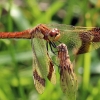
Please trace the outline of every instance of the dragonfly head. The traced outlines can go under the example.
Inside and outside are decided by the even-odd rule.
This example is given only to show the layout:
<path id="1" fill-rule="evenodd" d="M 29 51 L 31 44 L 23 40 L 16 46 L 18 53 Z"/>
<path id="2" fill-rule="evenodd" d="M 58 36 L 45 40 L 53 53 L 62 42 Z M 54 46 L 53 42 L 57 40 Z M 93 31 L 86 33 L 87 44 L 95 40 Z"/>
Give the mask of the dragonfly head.
<path id="1" fill-rule="evenodd" d="M 48 38 L 50 41 L 57 41 L 60 37 L 60 32 L 57 28 L 53 28 L 50 32 Z"/>

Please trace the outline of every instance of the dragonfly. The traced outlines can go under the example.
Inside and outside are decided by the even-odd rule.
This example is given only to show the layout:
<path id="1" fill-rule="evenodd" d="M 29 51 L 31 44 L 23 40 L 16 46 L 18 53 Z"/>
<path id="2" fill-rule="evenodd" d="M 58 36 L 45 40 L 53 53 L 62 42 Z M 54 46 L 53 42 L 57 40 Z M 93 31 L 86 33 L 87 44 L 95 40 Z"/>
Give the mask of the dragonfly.
<path id="1" fill-rule="evenodd" d="M 60 75 L 60 82 L 61 88 L 64 93 L 66 93 L 67 99 L 68 100 L 76 100 L 76 94 L 78 86 L 77 85 L 77 80 L 76 76 L 74 72 L 73 65 L 70 60 L 70 58 L 68 52 L 67 46 L 63 43 L 61 43 L 61 44 L 57 46 L 58 54 L 59 65 Z"/>
<path id="2" fill-rule="evenodd" d="M 20 38 L 27 39 L 31 39 L 31 43 L 33 52 L 33 75 L 35 87 L 37 91 L 41 94 L 43 93 L 45 88 L 45 82 L 47 77 L 51 82 L 51 83 L 55 84 L 56 82 L 56 78 L 55 74 L 54 65 L 52 60 L 50 56 L 49 55 L 48 50 L 48 46 L 50 46 L 52 52 L 55 53 L 56 48 L 57 50 L 57 45 L 60 45 L 58 44 L 63 43 L 67 45 L 68 51 L 71 51 L 71 54 L 75 55 L 82 54 L 86 53 L 92 50 L 94 50 L 100 47 L 100 28 L 96 27 L 86 27 L 74 26 L 62 24 L 41 24 L 31 29 L 29 29 L 19 32 L 0 32 L 0 38 L 3 39 L 11 38 L 22 39 Z M 40 58 L 42 59 L 39 59 Z"/>
<path id="3" fill-rule="evenodd" d="M 7 38 L 26 38 L 24 39 L 40 38 L 46 40 L 48 44 L 49 43 L 51 47 L 56 47 L 55 44 L 57 45 L 58 44 L 59 46 L 59 42 L 58 41 L 62 42 L 60 43 L 65 43 L 67 45 L 69 52 L 71 49 L 72 53 L 73 54 L 77 55 L 79 54 L 83 54 L 96 49 L 100 47 L 100 28 L 98 27 L 87 27 L 75 26 L 63 24 L 41 24 L 31 29 L 28 29 L 24 31 L 20 32 L 0 32 L 0 38 L 4 39 Z"/>

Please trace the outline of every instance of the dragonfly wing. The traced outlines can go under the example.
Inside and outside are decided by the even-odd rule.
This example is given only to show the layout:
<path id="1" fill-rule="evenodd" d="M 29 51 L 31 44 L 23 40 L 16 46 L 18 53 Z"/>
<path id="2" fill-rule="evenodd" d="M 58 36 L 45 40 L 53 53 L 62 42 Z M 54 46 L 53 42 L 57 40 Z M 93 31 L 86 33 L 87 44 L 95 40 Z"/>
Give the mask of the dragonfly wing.
<path id="1" fill-rule="evenodd" d="M 67 66 L 65 66 L 66 68 L 65 67 L 64 69 L 64 65 L 63 68 L 61 66 L 60 75 L 60 82 L 62 91 L 65 93 L 68 99 L 69 100 L 76 100 L 76 96 L 77 86 L 77 80 L 74 73 L 73 72 L 71 68 L 70 71 L 71 72 L 69 72 L 67 67 L 71 66 L 70 67 L 72 66 L 69 65 Z"/>
<path id="2" fill-rule="evenodd" d="M 86 53 L 88 52 L 96 49 L 100 47 L 100 28 L 92 27 L 83 27 L 77 26 L 75 27 L 70 25 L 60 24 L 52 24 L 47 26 L 51 28 L 56 28 L 60 30 L 60 37 L 59 41 L 67 45 L 68 49 L 70 55 L 75 54 L 73 55 Z M 60 45 L 56 42 L 54 42 L 58 45 Z"/>
<path id="3" fill-rule="evenodd" d="M 33 55 L 34 56 L 33 59 L 33 75 L 35 87 L 36 89 L 40 94 L 43 93 L 45 86 L 45 80 L 48 74 L 48 61 L 49 59 L 47 57 L 45 44 L 43 40 L 41 39 L 33 39 L 32 43 Z"/>
<path id="4" fill-rule="evenodd" d="M 60 82 L 62 90 L 66 95 L 68 99 L 69 100 L 76 100 L 77 85 L 77 80 L 73 71 L 73 65 L 71 63 L 70 58 L 68 54 L 67 46 L 66 45 L 62 43 L 62 45 L 61 43 L 58 47 L 57 45 L 58 53 L 59 66 L 60 72 Z"/>
<path id="5" fill-rule="evenodd" d="M 43 78 L 42 74 L 41 74 L 36 61 L 34 57 L 34 60 L 33 65 L 34 63 L 33 71 L 33 75 L 34 83 L 35 87 L 38 92 L 38 93 L 42 94 L 44 92 L 45 86 L 45 78 Z"/>
<path id="6" fill-rule="evenodd" d="M 52 61 L 50 59 L 48 54 L 47 53 L 45 42 L 43 39 L 35 38 L 34 38 L 32 42 L 33 54 L 34 55 L 33 62 L 33 75 L 35 87 L 39 93 L 43 93 L 45 86 L 45 80 L 48 76 L 48 78 L 52 83 L 56 83 L 54 82 L 55 78 L 54 67 Z"/>
<path id="7" fill-rule="evenodd" d="M 49 58 L 49 69 L 47 78 L 51 81 L 52 84 L 56 84 L 56 76 L 54 66 L 52 61 L 51 58 L 50 59 L 48 52 L 47 54 Z"/>

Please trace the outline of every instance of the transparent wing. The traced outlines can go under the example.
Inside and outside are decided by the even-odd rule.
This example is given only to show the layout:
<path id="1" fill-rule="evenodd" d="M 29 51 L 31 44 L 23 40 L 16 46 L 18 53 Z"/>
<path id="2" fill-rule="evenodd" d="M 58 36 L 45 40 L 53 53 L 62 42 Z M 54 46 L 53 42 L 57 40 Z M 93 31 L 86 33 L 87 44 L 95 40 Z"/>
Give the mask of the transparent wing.
<path id="1" fill-rule="evenodd" d="M 100 47 L 100 28 L 92 27 L 81 27 L 79 26 L 75 27 L 70 25 L 60 24 L 51 24 L 49 25 L 48 26 L 48 27 L 53 28 L 58 28 L 60 31 L 60 35 L 61 33 L 60 39 L 57 41 L 59 41 L 66 44 L 68 48 L 69 51 L 71 51 L 70 55 L 71 54 L 81 54 L 86 53 L 92 50 L 94 50 Z M 58 46 L 58 42 L 54 42 L 57 44 Z"/>
<path id="2" fill-rule="evenodd" d="M 77 80 L 75 75 L 73 71 L 73 67 L 70 60 L 68 53 L 67 46 L 65 44 L 61 44 L 57 47 L 58 51 L 58 56 L 59 62 L 60 76 L 60 82 L 62 91 L 66 94 L 67 98 L 67 100 L 76 100 L 77 85 Z"/>
<path id="3" fill-rule="evenodd" d="M 77 84 L 77 80 L 75 74 L 74 74 L 72 69 L 70 69 L 70 72 L 69 72 L 67 67 L 69 66 L 70 67 L 71 67 L 71 63 L 70 65 L 66 66 L 65 65 L 66 68 L 63 67 L 65 66 L 60 66 L 61 67 L 60 76 L 60 82 L 62 91 L 66 94 L 68 100 L 76 100 Z"/>
<path id="4" fill-rule="evenodd" d="M 54 79 L 52 78 L 54 78 L 56 77 L 52 75 L 55 75 L 54 71 L 54 67 L 50 59 L 49 58 L 48 54 L 47 54 L 45 42 L 43 39 L 36 38 L 38 39 L 33 39 L 32 43 L 33 55 L 34 56 L 33 59 L 33 75 L 35 87 L 36 89 L 40 94 L 43 93 L 45 86 L 45 80 L 48 76 L 48 78 L 52 83 L 56 83 L 51 81 Z"/>
<path id="5" fill-rule="evenodd" d="M 47 78 L 51 81 L 52 84 L 56 84 L 56 76 L 55 72 L 54 65 L 48 53 L 47 53 L 49 60 L 49 69 Z"/>
<path id="6" fill-rule="evenodd" d="M 48 66 L 47 68 L 48 64 L 48 61 L 45 60 L 48 60 L 46 56 L 46 52 L 44 52 L 43 48 L 44 50 L 45 46 L 43 40 L 37 39 L 33 39 L 32 43 L 33 49 L 32 47 L 33 51 L 33 75 L 35 87 L 36 89 L 40 94 L 44 92 L 45 84 L 45 79 L 48 73 L 48 68 L 47 70 Z"/>
<path id="7" fill-rule="evenodd" d="M 35 56 L 34 58 L 33 65 L 34 63 L 33 68 L 33 75 L 34 83 L 35 87 L 38 92 L 38 93 L 42 94 L 44 92 L 45 86 L 45 79 L 42 75 L 39 68 L 38 67 L 37 62 Z"/>

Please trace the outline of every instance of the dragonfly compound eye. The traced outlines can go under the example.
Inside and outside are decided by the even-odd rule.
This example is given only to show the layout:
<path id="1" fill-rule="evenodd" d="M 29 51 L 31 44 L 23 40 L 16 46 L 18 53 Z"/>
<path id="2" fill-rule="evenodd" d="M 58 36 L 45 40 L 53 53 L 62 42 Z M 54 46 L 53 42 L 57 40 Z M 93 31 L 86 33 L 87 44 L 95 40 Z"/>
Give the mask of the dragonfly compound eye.
<path id="1" fill-rule="evenodd" d="M 56 41 L 60 38 L 60 31 L 56 28 L 54 28 L 54 30 L 53 28 L 49 34 L 50 34 L 50 37 L 53 37 L 55 42 Z"/>

